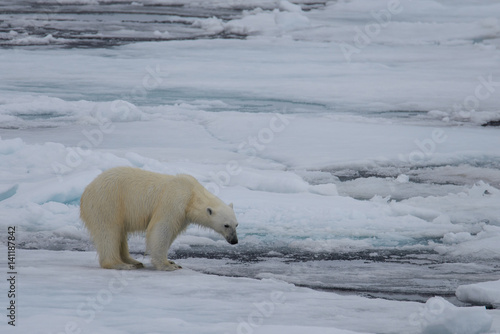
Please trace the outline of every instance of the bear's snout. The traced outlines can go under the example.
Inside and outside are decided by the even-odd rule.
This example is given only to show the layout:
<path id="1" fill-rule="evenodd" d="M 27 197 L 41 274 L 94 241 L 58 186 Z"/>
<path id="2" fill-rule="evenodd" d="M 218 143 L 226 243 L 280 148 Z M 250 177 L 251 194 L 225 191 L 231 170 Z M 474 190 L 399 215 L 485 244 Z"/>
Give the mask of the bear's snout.
<path id="1" fill-rule="evenodd" d="M 226 238 L 227 242 L 231 244 L 232 245 L 238 244 L 238 239 L 236 235 L 232 235 L 234 236 L 230 236 Z"/>

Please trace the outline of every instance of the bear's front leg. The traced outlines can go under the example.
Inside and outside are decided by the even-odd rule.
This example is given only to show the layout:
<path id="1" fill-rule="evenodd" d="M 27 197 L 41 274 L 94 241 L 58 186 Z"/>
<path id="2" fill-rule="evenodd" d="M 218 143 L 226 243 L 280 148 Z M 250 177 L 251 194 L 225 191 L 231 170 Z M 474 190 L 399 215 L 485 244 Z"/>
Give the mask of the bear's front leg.
<path id="1" fill-rule="evenodd" d="M 158 223 L 150 225 L 148 228 L 148 232 L 146 237 L 147 247 L 151 255 L 151 261 L 154 266 L 157 270 L 171 271 L 183 268 L 172 261 L 168 260 L 167 255 L 169 249 L 175 237 L 174 233 L 171 232 L 172 228 L 165 223 L 158 222 Z"/>

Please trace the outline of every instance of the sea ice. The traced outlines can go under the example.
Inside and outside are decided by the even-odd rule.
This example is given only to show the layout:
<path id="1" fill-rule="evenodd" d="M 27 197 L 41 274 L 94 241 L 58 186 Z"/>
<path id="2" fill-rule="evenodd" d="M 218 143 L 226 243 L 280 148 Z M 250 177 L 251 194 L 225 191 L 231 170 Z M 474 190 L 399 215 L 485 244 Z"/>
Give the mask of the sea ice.
<path id="1" fill-rule="evenodd" d="M 483 282 L 465 285 L 462 285 L 457 288 L 456 295 L 459 300 L 469 303 L 479 305 L 483 305 L 492 306 L 497 308 L 500 307 L 500 280 L 496 281 Z"/>
<path id="2" fill-rule="evenodd" d="M 450 294 L 458 285 L 457 298 L 475 304 L 498 305 L 498 282 L 464 285 L 484 278 L 497 279 L 500 237 L 500 151 L 497 128 L 478 126 L 500 119 L 498 107 L 500 24 L 495 15 L 500 9 L 499 1 L 409 1 L 365 0 L 318 2 L 314 1 L 182 1 L 137 0 L 131 3 L 109 0 L 40 0 L 26 12 L 17 0 L 1 2 L 0 39 L 5 46 L 0 55 L 0 236 L 4 241 L 8 225 L 18 227 L 20 328 L 27 332 L 62 332 L 76 324 L 84 331 L 104 333 L 155 332 L 170 328 L 178 333 L 219 333 L 244 331 L 343 333 L 349 331 L 376 333 L 475 333 L 500 331 L 499 310 L 453 306 L 440 298 L 431 298 L 426 305 L 315 291 L 290 284 L 328 289 L 332 287 L 402 299 L 420 292 Z M 126 289 L 114 295 L 108 284 L 123 273 L 99 269 L 90 238 L 79 218 L 79 199 L 86 185 L 102 171 L 121 164 L 169 174 L 189 173 L 227 202 L 233 202 L 240 224 L 238 252 L 229 254 L 224 242 L 211 232 L 191 227 L 171 246 L 187 269 L 168 275 L 147 270 L 132 272 Z M 26 13 L 51 7 L 86 9 L 80 13 L 55 13 L 40 19 Z M 274 306 L 273 315 L 262 314 L 273 291 L 285 291 L 287 302 Z M 108 39 L 122 45 L 106 48 L 63 48 L 78 43 Z M 144 257 L 144 235 L 133 235 L 128 242 L 134 255 Z M 184 17 L 155 13 L 151 10 L 179 11 Z M 222 275 L 255 277 L 261 280 L 200 274 L 207 271 Z M 124 9 L 129 14 L 109 15 L 115 9 Z M 141 37 L 149 43 L 127 43 Z M 61 31 L 75 36 L 60 37 Z"/>
<path id="3" fill-rule="evenodd" d="M 433 297 L 427 301 L 421 313 L 412 320 L 422 323 L 422 334 L 472 334 L 489 333 L 493 319 L 486 311 L 484 307 L 478 307 L 460 308 L 453 305 L 441 297 Z"/>

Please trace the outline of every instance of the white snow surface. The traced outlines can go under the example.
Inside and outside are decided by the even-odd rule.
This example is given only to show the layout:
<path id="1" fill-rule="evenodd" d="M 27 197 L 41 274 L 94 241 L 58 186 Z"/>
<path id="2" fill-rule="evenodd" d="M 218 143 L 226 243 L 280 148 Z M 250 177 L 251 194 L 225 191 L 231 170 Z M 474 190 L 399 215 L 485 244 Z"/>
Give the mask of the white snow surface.
<path id="1" fill-rule="evenodd" d="M 328 261 L 310 261 L 318 277 L 298 273 L 305 265 L 286 261 L 283 252 L 317 255 L 390 252 L 424 254 L 407 261 L 456 265 L 447 278 L 425 277 L 434 286 L 445 286 L 463 302 L 498 306 L 498 282 L 460 285 L 500 259 L 500 146 L 498 128 L 482 125 L 500 120 L 500 30 L 498 1 L 393 1 L 372 0 L 332 1 L 310 9 L 311 1 L 139 1 L 129 5 L 144 9 L 167 4 L 220 10 L 246 8 L 240 15 L 225 17 L 186 17 L 182 25 L 212 38 L 168 40 L 178 33 L 156 25 L 146 32 L 115 25 L 112 32 L 97 23 L 91 37 L 108 36 L 134 39 L 145 35 L 158 36 L 159 41 L 124 44 L 110 48 L 61 48 L 68 40 L 57 35 L 37 36 L 31 30 L 0 30 L 0 40 L 7 41 L 0 53 L 0 239 L 5 242 L 9 226 L 15 226 L 19 276 L 19 328 L 12 329 L 2 320 L 0 328 L 29 333 L 58 333 L 81 328 L 82 332 L 115 333 L 180 333 L 362 333 L 458 333 L 494 333 L 500 331 L 500 312 L 477 307 L 458 308 L 439 298 L 421 304 L 315 291 L 290 284 L 322 287 L 324 277 L 345 276 L 320 270 Z M 79 199 L 86 185 L 105 169 L 125 165 L 168 174 L 186 173 L 195 176 L 205 187 L 235 207 L 240 244 L 234 249 L 211 231 L 192 227 L 172 245 L 173 254 L 208 248 L 220 255 L 235 249 L 264 251 L 273 258 L 257 269 L 256 279 L 203 275 L 218 263 L 230 273 L 232 260 L 208 259 L 178 259 L 185 269 L 171 273 L 142 270 L 125 273 L 99 269 L 90 237 L 79 219 Z M 46 0 L 39 5 L 89 6 L 89 10 L 116 4 L 110 0 Z M 387 274 L 387 263 L 372 263 L 376 270 L 363 274 L 362 260 L 356 265 L 358 277 Z M 130 237 L 130 249 L 135 255 L 144 253 L 144 235 Z M 93 313 L 85 308 L 89 300 L 100 300 Z M 1 281 L 2 305 L 6 305 L 6 279 Z M 16 22 L 24 26 L 34 19 L 27 14 Z M 284 299 L 268 304 L 275 292 Z M 7 268 L 6 256 L 0 256 L 0 267 Z M 491 265 L 490 277 L 498 274 L 498 268 Z M 118 281 L 127 283 L 124 289 L 114 288 Z M 339 286 L 350 288 L 348 279 Z M 0 254 L 8 254 L 3 245 Z"/>
<path id="2" fill-rule="evenodd" d="M 493 320 L 487 313 L 483 307 L 475 307 L 466 309 L 462 308 L 458 308 L 454 306 L 441 297 L 435 297 L 428 300 L 425 305 L 425 310 L 422 316 L 428 321 L 423 327 L 422 333 L 427 334 L 466 334 L 483 333 L 489 331 Z"/>
<path id="3" fill-rule="evenodd" d="M 490 281 L 486 282 L 483 282 L 465 285 L 462 285 L 457 288 L 456 295 L 459 300 L 473 304 L 494 306 L 498 308 L 500 305 L 500 281 Z"/>
<path id="4" fill-rule="evenodd" d="M 2 325 L 2 333 L 58 333 L 62 332 L 95 333 L 241 333 L 324 333 L 339 334 L 362 333 L 429 333 L 483 333 L 489 330 L 495 312 L 478 308 L 458 308 L 443 300 L 431 300 L 425 305 L 413 302 L 399 302 L 322 292 L 299 287 L 280 281 L 269 279 L 258 280 L 205 275 L 186 269 L 168 273 L 156 271 L 151 267 L 138 271 L 103 270 L 95 266 L 96 252 L 86 252 L 17 250 L 17 263 L 18 319 L 15 327 Z M 441 324 L 456 331 L 429 331 L 428 328 L 436 328 Z M 453 322 L 444 324 L 443 319 Z"/>

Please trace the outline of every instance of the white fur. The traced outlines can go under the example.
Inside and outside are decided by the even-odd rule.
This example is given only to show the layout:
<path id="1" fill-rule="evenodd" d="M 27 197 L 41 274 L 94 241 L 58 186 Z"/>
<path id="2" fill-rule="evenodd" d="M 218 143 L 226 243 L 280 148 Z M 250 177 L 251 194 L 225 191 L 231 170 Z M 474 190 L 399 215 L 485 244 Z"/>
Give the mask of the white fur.
<path id="1" fill-rule="evenodd" d="M 191 222 L 214 230 L 224 236 L 229 243 L 237 243 L 236 228 L 238 224 L 231 204 L 227 205 L 208 191 L 194 178 L 188 175 L 173 176 L 160 174 L 129 167 L 117 167 L 104 172 L 87 186 L 81 198 L 80 215 L 92 237 L 98 253 L 101 267 L 115 269 L 131 269 L 143 267 L 142 263 L 131 258 L 128 250 L 127 233 L 145 231 L 147 248 L 151 255 L 153 265 L 159 270 L 173 270 L 182 268 L 166 258 L 168 251 L 175 238 L 186 229 Z"/>

